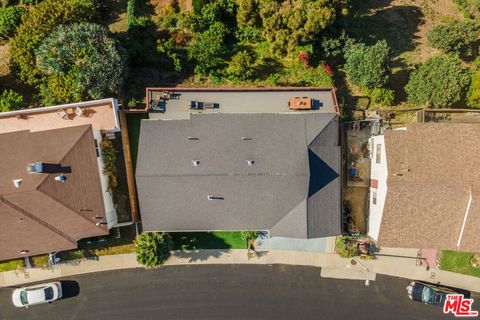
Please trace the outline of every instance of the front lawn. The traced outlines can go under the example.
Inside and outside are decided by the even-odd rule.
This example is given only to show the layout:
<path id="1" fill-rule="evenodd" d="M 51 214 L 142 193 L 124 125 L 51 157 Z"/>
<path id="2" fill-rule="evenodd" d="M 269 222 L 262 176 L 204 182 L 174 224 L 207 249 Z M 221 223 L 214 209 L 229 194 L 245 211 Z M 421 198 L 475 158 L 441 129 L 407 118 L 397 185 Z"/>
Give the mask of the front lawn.
<path id="1" fill-rule="evenodd" d="M 241 236 L 241 232 L 179 232 L 177 233 L 170 233 L 174 242 L 174 249 L 179 250 L 187 250 L 210 249 L 246 249 L 246 243 Z"/>
<path id="2" fill-rule="evenodd" d="M 470 260 L 474 254 L 470 252 L 460 252 L 456 251 L 444 250 L 442 253 L 440 261 L 440 269 L 443 270 L 459 273 L 473 276 L 480 277 L 480 269 L 474 268 L 470 265 Z"/>

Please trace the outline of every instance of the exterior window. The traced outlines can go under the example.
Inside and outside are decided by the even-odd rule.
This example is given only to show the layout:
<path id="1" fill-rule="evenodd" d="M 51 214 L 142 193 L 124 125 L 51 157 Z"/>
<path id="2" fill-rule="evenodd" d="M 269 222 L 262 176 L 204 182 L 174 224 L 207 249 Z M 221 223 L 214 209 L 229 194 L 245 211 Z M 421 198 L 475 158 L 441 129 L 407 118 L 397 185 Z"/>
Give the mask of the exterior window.
<path id="1" fill-rule="evenodd" d="M 381 149 L 382 145 L 381 144 L 377 144 L 376 147 L 376 163 L 379 164 L 381 163 Z"/>
<path id="2" fill-rule="evenodd" d="M 376 205 L 377 203 L 377 191 L 378 190 L 374 189 L 372 191 L 372 201 L 373 205 Z"/>
<path id="3" fill-rule="evenodd" d="M 99 146 L 98 147 L 98 142 L 95 138 L 94 141 L 96 150 L 96 154 L 97 158 L 100 157 Z"/>

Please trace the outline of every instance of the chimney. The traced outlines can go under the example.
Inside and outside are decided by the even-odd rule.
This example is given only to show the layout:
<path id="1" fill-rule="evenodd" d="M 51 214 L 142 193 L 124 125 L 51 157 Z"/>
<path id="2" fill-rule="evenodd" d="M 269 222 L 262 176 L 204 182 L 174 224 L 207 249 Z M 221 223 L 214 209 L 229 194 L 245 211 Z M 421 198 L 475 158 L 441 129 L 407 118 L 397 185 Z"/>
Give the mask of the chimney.
<path id="1" fill-rule="evenodd" d="M 30 173 L 44 173 L 44 167 L 42 162 L 35 162 L 37 163 L 29 164 L 27 167 L 27 172 Z"/>
<path id="2" fill-rule="evenodd" d="M 16 188 L 20 188 L 20 187 L 22 180 L 23 179 L 16 179 L 12 180 L 14 185 Z"/>

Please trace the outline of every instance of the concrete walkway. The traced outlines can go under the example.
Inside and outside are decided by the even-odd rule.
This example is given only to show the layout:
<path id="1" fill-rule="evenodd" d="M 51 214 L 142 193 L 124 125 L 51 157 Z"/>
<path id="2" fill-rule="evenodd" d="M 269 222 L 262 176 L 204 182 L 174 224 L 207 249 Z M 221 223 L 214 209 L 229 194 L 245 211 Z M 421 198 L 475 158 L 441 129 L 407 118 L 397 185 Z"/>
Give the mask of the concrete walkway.
<path id="1" fill-rule="evenodd" d="M 472 291 L 480 292 L 480 278 L 434 269 L 427 270 L 423 267 L 416 265 L 416 250 L 402 249 L 383 249 L 375 260 L 349 259 L 342 258 L 335 254 L 294 251 L 273 250 L 269 251 L 259 251 L 259 257 L 248 258 L 246 250 L 237 249 L 233 250 L 203 250 L 192 252 L 185 252 L 175 251 L 164 265 L 218 264 L 271 264 L 304 265 L 321 267 L 321 277 L 364 280 L 374 280 L 377 273 L 410 279 L 421 280 L 464 289 Z M 37 269 L 28 269 L 24 271 L 11 271 L 0 273 L 0 286 L 15 286 L 27 283 L 41 281 L 80 274 L 129 268 L 139 268 L 143 267 L 136 261 L 134 254 L 119 254 L 121 255 L 101 256 L 96 260 L 81 260 L 59 263 L 49 270 Z"/>

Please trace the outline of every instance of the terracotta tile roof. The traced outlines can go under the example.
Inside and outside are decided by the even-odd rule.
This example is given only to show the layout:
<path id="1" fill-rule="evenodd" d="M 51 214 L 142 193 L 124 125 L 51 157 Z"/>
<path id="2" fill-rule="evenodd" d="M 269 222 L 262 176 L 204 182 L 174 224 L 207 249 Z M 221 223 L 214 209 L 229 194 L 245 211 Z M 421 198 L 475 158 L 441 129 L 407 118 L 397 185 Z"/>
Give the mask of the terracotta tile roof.
<path id="1" fill-rule="evenodd" d="M 465 251 L 480 251 L 480 235 L 478 231 L 480 227 L 480 172 L 478 162 L 480 155 L 480 126 L 473 124 L 457 124 L 419 123 L 408 125 L 406 131 L 385 131 L 385 138 L 388 172 L 387 184 L 388 188 L 378 242 L 379 246 L 449 249 L 457 249 Z M 460 235 L 471 196 L 471 201 L 462 237 Z M 460 245 L 456 247 L 460 237 Z"/>
<path id="2" fill-rule="evenodd" d="M 105 227 L 97 227 L 95 216 L 105 216 L 105 211 L 92 129 L 90 125 L 36 132 L 22 131 L 0 135 L 0 154 L 2 154 L 2 166 L 0 166 L 0 238 L 0 261 L 21 256 L 20 250 L 28 250 L 28 255 L 33 255 L 75 248 L 77 239 L 107 234 Z M 27 164 L 43 162 L 50 168 L 49 173 L 34 174 L 26 171 Z M 62 172 L 67 180 L 63 183 L 54 180 Z M 13 179 L 22 179 L 20 187 L 16 189 Z"/>

